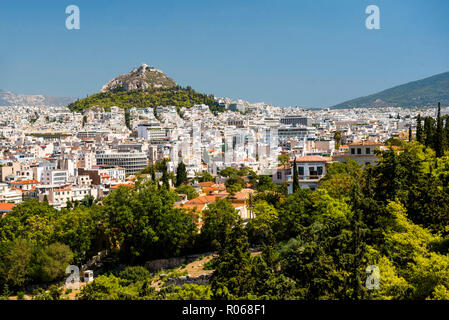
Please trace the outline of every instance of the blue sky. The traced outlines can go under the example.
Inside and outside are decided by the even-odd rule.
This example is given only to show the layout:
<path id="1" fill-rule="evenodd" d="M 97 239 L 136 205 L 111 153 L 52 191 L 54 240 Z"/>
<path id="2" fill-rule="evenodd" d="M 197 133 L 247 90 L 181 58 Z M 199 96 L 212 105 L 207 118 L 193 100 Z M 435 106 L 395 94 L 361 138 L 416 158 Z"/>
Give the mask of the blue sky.
<path id="1" fill-rule="evenodd" d="M 0 3 L 0 88 L 18 93 L 84 97 L 99 91 L 104 83 L 142 63 L 157 67 L 183 86 L 188 85 L 201 92 L 258 102 L 262 101 L 282 106 L 324 107 L 449 70 L 449 1 L 445 0 L 251 0 L 158 0 L 128 0 L 50 0 L 30 1 L 17 0 Z M 78 5 L 81 13 L 81 29 L 70 31 L 65 28 L 65 8 L 72 4 Z M 380 8 L 381 30 L 368 30 L 365 26 L 365 8 L 372 3 Z"/>

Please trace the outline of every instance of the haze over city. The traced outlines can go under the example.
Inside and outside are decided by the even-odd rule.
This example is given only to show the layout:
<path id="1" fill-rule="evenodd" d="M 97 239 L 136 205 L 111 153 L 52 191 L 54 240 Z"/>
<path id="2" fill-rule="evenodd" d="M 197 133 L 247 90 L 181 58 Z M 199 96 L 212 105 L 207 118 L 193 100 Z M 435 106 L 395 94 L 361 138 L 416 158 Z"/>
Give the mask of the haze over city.
<path id="1" fill-rule="evenodd" d="M 189 85 L 201 92 L 256 102 L 262 101 L 280 106 L 325 107 L 449 70 L 449 43 L 447 39 L 449 3 L 445 0 L 421 1 L 286 1 L 135 1 L 124 7 L 121 1 L 75 1 L 80 10 L 81 30 L 66 30 L 65 25 L 65 9 L 72 1 L 27 1 L 19 0 L 2 7 L 0 14 L 0 33 L 2 40 L 0 59 L 0 89 L 26 94 L 40 94 L 81 98 L 99 91 L 103 84 L 118 74 L 125 73 L 135 66 L 144 63 L 157 67 L 184 86 Z M 380 30 L 368 30 L 365 26 L 365 8 L 372 3 L 380 8 Z"/>

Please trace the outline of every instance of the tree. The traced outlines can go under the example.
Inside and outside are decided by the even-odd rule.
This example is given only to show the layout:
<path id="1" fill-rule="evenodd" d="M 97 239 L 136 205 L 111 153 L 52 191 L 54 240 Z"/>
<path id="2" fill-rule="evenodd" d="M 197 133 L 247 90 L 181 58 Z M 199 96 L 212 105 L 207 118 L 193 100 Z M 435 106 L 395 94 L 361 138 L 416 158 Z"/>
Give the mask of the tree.
<path id="1" fill-rule="evenodd" d="M 321 179 L 320 184 L 320 188 L 326 189 L 331 197 L 344 200 L 348 200 L 353 191 L 362 181 L 362 168 L 356 161 L 348 159 L 344 162 L 335 162 L 327 166 L 327 173 L 325 177 Z"/>
<path id="2" fill-rule="evenodd" d="M 32 257 L 32 254 L 34 246 L 32 242 L 25 239 L 18 238 L 11 241 L 3 241 L 0 246 L 0 284 L 5 284 L 10 286 L 17 287 L 24 285 L 30 278 L 30 272 L 29 268 Z"/>
<path id="3" fill-rule="evenodd" d="M 224 244 L 227 231 L 239 222 L 240 218 L 233 206 L 225 199 L 220 199 L 214 203 L 209 204 L 207 208 L 203 211 L 204 223 L 200 235 L 202 246 L 207 249 L 211 249 L 215 250 L 219 248 Z"/>
<path id="4" fill-rule="evenodd" d="M 437 123 L 436 132 L 434 140 L 434 147 L 436 154 L 437 158 L 443 156 L 444 152 L 444 141 L 443 126 L 443 122 L 441 116 L 441 107 L 439 102 L 438 104 L 438 108 Z"/>
<path id="5" fill-rule="evenodd" d="M 336 145 L 335 148 L 338 149 L 341 143 L 342 138 L 342 134 L 341 131 L 335 131 L 334 134 L 333 138 L 335 142 Z"/>
<path id="6" fill-rule="evenodd" d="M 225 177 L 238 176 L 238 170 L 235 169 L 230 167 L 226 167 L 226 168 L 220 171 L 220 176 Z"/>
<path id="7" fill-rule="evenodd" d="M 124 269 L 124 270 L 120 272 L 119 276 L 121 279 L 125 279 L 128 284 L 135 283 L 135 282 L 144 281 L 151 277 L 151 275 L 149 271 L 144 267 L 140 266 L 129 266 Z"/>
<path id="8" fill-rule="evenodd" d="M 412 129 L 410 125 L 408 133 L 408 139 L 410 143 L 413 139 L 412 133 Z"/>
<path id="9" fill-rule="evenodd" d="M 248 235 L 251 243 L 256 244 L 260 244 L 273 245 L 275 241 L 275 232 L 276 226 L 278 219 L 278 213 L 276 209 L 271 205 L 264 201 L 257 201 L 254 206 L 254 210 L 255 218 L 250 220 L 247 224 Z"/>
<path id="10" fill-rule="evenodd" d="M 167 190 L 170 189 L 169 178 L 168 169 L 166 164 L 166 160 L 164 159 L 162 163 L 161 169 L 162 173 L 162 178 L 161 178 L 163 185 Z"/>
<path id="11" fill-rule="evenodd" d="M 199 182 L 214 182 L 215 180 L 212 175 L 208 172 L 206 171 L 204 171 L 200 173 L 195 173 L 196 178 L 198 181 Z"/>
<path id="12" fill-rule="evenodd" d="M 420 113 L 417 118 L 417 123 L 416 136 L 416 140 L 421 143 L 424 143 L 423 130 L 422 125 L 422 121 Z"/>
<path id="13" fill-rule="evenodd" d="M 179 194 L 183 194 L 187 195 L 187 199 L 190 200 L 195 198 L 198 197 L 198 194 L 196 190 L 193 186 L 187 185 L 181 185 L 174 190 Z"/>
<path id="14" fill-rule="evenodd" d="M 67 267 L 69 266 L 72 261 L 73 257 L 73 253 L 67 245 L 58 243 L 54 243 L 44 248 L 37 248 L 33 253 L 33 260 L 31 268 L 32 270 L 31 272 L 34 278 L 44 282 L 49 282 L 53 280 L 57 279 L 63 276 Z"/>
<path id="15" fill-rule="evenodd" d="M 273 181 L 270 175 L 259 175 L 258 178 L 258 180 L 256 184 L 256 190 L 259 192 L 271 191 L 275 191 L 277 190 L 277 186 Z"/>
<path id="16" fill-rule="evenodd" d="M 108 276 L 104 275 L 100 275 L 92 282 L 88 284 L 81 290 L 79 298 L 81 300 L 123 300 L 130 297 L 126 295 L 127 291 L 120 285 L 120 278 L 113 275 Z"/>
<path id="17" fill-rule="evenodd" d="M 424 132 L 425 136 L 424 137 L 424 143 L 426 147 L 434 147 L 435 145 L 434 141 L 435 137 L 434 133 L 435 129 L 434 122 L 436 121 L 431 117 L 426 117 L 424 121 Z"/>
<path id="18" fill-rule="evenodd" d="M 178 166 L 176 173 L 176 182 L 175 186 L 178 187 L 182 184 L 187 182 L 188 181 L 186 168 L 185 164 L 181 161 Z"/>
<path id="19" fill-rule="evenodd" d="M 100 233 L 97 227 L 100 222 L 104 220 L 100 210 L 91 210 L 81 207 L 77 207 L 77 208 L 64 214 L 55 222 L 53 239 L 58 242 L 68 245 L 74 254 L 74 260 L 76 263 L 80 263 L 89 257 L 89 256 L 95 248 L 95 244 L 100 238 Z"/>
<path id="20" fill-rule="evenodd" d="M 253 284 L 253 280 L 251 277 L 251 259 L 247 235 L 241 223 L 238 223 L 231 228 L 226 230 L 224 245 L 221 248 L 214 264 L 216 267 L 211 279 L 212 298 L 220 300 L 222 299 L 227 300 L 241 297 L 245 297 L 252 292 Z"/>
<path id="21" fill-rule="evenodd" d="M 296 156 L 293 163 L 293 194 L 299 187 L 299 181 L 298 170 L 296 160 Z"/>
<path id="22" fill-rule="evenodd" d="M 132 189 L 121 186 L 104 199 L 102 211 L 105 217 L 106 234 L 110 236 L 113 244 L 120 248 L 120 252 L 124 261 L 147 261 L 152 259 L 177 256 L 191 249 L 196 232 L 196 226 L 192 217 L 188 215 L 182 210 L 174 208 L 174 204 L 178 197 L 175 192 L 162 188 L 158 189 L 154 183 L 149 182 Z"/>
<path id="23" fill-rule="evenodd" d="M 241 191 L 246 185 L 246 184 L 242 177 L 241 177 L 236 174 L 232 174 L 229 178 L 226 179 L 225 183 L 226 189 L 230 194 L 234 194 L 237 192 Z"/>
<path id="24" fill-rule="evenodd" d="M 125 124 L 128 129 L 131 130 L 131 124 L 130 122 L 131 118 L 129 110 L 129 108 L 125 108 L 124 112 L 125 116 Z"/>

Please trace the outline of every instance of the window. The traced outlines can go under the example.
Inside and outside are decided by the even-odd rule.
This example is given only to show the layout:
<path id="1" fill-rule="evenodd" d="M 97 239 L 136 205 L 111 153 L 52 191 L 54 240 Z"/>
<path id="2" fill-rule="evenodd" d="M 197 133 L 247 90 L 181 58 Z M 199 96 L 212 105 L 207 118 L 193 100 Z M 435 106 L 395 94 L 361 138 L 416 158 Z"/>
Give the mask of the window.
<path id="1" fill-rule="evenodd" d="M 298 167 L 298 174 L 299 176 L 303 176 L 304 174 L 304 167 Z"/>
<path id="2" fill-rule="evenodd" d="M 371 149 L 370 148 L 366 148 L 366 154 L 369 155 L 371 154 Z"/>
<path id="3" fill-rule="evenodd" d="M 282 179 L 282 172 L 277 172 L 277 179 L 280 180 Z"/>
<path id="4" fill-rule="evenodd" d="M 317 171 L 318 175 L 322 175 L 323 173 L 323 167 L 317 167 Z"/>
<path id="5" fill-rule="evenodd" d="M 362 154 L 362 149 L 361 148 L 357 148 L 357 154 L 360 155 Z"/>
<path id="6" fill-rule="evenodd" d="M 354 155 L 355 153 L 355 148 L 351 148 L 351 154 Z"/>

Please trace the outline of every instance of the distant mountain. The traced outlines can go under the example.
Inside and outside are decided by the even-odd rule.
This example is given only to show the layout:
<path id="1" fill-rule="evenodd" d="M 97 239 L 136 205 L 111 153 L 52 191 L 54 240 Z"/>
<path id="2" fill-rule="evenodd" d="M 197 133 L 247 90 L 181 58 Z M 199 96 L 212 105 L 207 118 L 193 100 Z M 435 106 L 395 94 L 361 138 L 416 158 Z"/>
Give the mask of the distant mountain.
<path id="1" fill-rule="evenodd" d="M 144 64 L 127 74 L 121 75 L 107 83 L 100 92 L 92 95 L 84 99 L 78 100 L 68 105 L 69 109 L 76 112 L 82 112 L 95 106 L 98 106 L 108 110 L 113 106 L 117 106 L 121 108 L 155 108 L 158 106 L 175 106 L 179 108 L 186 107 L 191 107 L 198 104 L 207 104 L 213 112 L 219 112 L 224 110 L 215 100 L 213 96 L 196 92 L 190 87 L 184 88 L 177 85 L 175 81 L 168 77 L 161 71 Z"/>
<path id="2" fill-rule="evenodd" d="M 143 89 L 141 90 L 164 88 L 168 88 L 177 86 L 176 82 L 170 78 L 165 75 L 162 71 L 152 67 L 147 66 L 146 64 L 142 64 L 140 67 L 136 68 L 129 73 L 121 75 L 112 80 L 105 85 L 100 92 L 107 92 L 117 90 L 132 90 Z"/>
<path id="3" fill-rule="evenodd" d="M 444 73 L 402 85 L 371 95 L 344 102 L 334 106 L 331 108 L 348 108 L 371 107 L 398 106 L 409 107 L 418 106 L 416 107 L 430 106 L 434 106 L 439 102 L 441 102 L 442 106 L 449 106 L 449 72 Z"/>
<path id="4" fill-rule="evenodd" d="M 0 90 L 0 106 L 64 106 L 76 100 L 75 98 L 65 97 L 59 97 L 39 95 L 32 95 L 16 94 L 9 91 Z"/>

